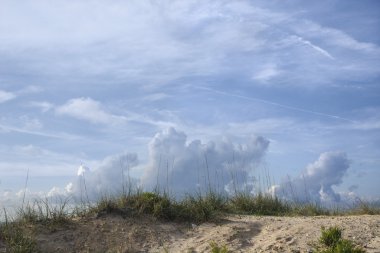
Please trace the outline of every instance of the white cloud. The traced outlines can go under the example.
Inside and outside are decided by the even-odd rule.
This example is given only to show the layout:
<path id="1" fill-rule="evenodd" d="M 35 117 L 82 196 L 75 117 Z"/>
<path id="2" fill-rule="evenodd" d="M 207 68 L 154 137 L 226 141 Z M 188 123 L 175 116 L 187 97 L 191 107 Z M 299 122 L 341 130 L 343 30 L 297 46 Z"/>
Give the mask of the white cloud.
<path id="1" fill-rule="evenodd" d="M 40 101 L 32 101 L 34 102 L 30 102 L 29 104 L 31 107 L 35 107 L 40 108 L 42 112 L 46 112 L 54 108 L 54 105 L 51 103 L 44 101 L 38 102 Z"/>
<path id="2" fill-rule="evenodd" d="M 32 118 L 26 115 L 22 115 L 19 120 L 23 125 L 23 129 L 31 131 L 38 130 L 42 129 L 43 128 L 43 124 L 40 120 L 36 118 Z"/>
<path id="3" fill-rule="evenodd" d="M 375 52 L 379 53 L 379 47 L 373 43 L 363 42 L 357 40 L 349 35 L 343 31 L 336 29 L 322 26 L 316 23 L 309 20 L 305 20 L 299 23 L 294 27 L 296 31 L 307 36 L 311 38 L 323 38 L 326 43 L 353 50 L 359 50 L 367 52 Z"/>
<path id="4" fill-rule="evenodd" d="M 138 158 L 136 154 L 128 153 L 121 154 L 113 155 L 104 159 L 98 167 L 94 169 L 91 169 L 83 165 L 78 168 L 76 181 L 70 182 L 66 187 L 66 194 L 70 194 L 77 198 L 80 198 L 86 200 L 93 200 L 100 197 L 105 194 L 117 194 L 122 193 L 123 190 L 127 191 L 131 186 L 134 191 L 137 186 L 136 179 L 131 176 L 131 170 L 138 165 Z"/>
<path id="5" fill-rule="evenodd" d="M 266 82 L 279 75 L 281 72 L 277 67 L 275 64 L 270 64 L 266 66 L 265 66 L 257 72 L 254 74 L 253 79 L 264 82 Z"/>
<path id="6" fill-rule="evenodd" d="M 148 190 L 156 189 L 168 191 L 176 196 L 182 196 L 187 193 L 194 193 L 199 190 L 206 192 L 210 186 L 214 190 L 224 191 L 226 190 L 233 191 L 232 184 L 238 189 L 252 191 L 251 174 L 259 165 L 269 145 L 269 141 L 262 137 L 254 137 L 248 138 L 243 142 L 236 142 L 226 139 L 204 143 L 200 140 L 187 141 L 186 135 L 182 132 L 178 132 L 173 127 L 156 134 L 149 144 L 149 156 L 146 163 L 139 165 L 137 154 L 125 153 L 108 157 L 103 161 L 99 167 L 92 169 L 83 166 L 79 167 L 77 179 L 66 186 L 66 191 L 78 197 L 88 197 L 92 199 L 108 193 L 108 194 L 121 193 L 123 185 L 128 189 L 128 181 L 135 187 L 139 185 Z M 142 172 L 142 178 L 137 177 L 137 171 Z"/>
<path id="7" fill-rule="evenodd" d="M 82 120 L 88 121 L 92 123 L 111 124 L 116 124 L 125 122 L 126 120 L 125 118 L 120 116 L 114 115 L 105 111 L 102 106 L 101 103 L 90 98 L 81 97 L 81 98 L 70 99 L 67 103 L 63 105 L 56 108 L 56 112 L 61 115 L 65 115 L 73 117 Z"/>
<path id="8" fill-rule="evenodd" d="M 290 37 L 293 37 L 298 41 L 305 45 L 309 46 L 310 47 L 321 54 L 328 58 L 332 60 L 334 60 L 334 57 L 328 52 L 324 49 L 320 48 L 322 47 L 317 46 L 309 41 L 304 39 L 304 38 L 297 36 L 294 35 Z"/>
<path id="9" fill-rule="evenodd" d="M 3 103 L 13 99 L 17 97 L 16 96 L 14 93 L 5 91 L 4 90 L 0 90 L 0 103 Z"/>
<path id="10" fill-rule="evenodd" d="M 249 175 L 256 169 L 264 155 L 269 145 L 269 141 L 262 137 L 254 137 L 248 138 L 242 143 L 236 143 L 230 140 L 226 139 L 204 143 L 200 140 L 196 140 L 188 141 L 186 136 L 183 132 L 179 132 L 172 128 L 170 128 L 165 131 L 158 133 L 152 140 L 149 145 L 149 162 L 144 168 L 144 175 L 142 178 L 142 184 L 147 187 L 153 188 L 158 187 L 162 189 L 167 189 L 176 195 L 194 192 L 198 190 L 206 191 L 210 185 L 215 190 L 224 191 L 225 187 L 231 183 L 233 178 L 239 181 L 234 183 L 247 186 L 249 182 Z"/>
<path id="11" fill-rule="evenodd" d="M 286 198 L 295 201 L 308 202 L 315 202 L 313 201 L 329 203 L 339 202 L 341 200 L 341 196 L 334 191 L 333 187 L 338 186 L 343 182 L 343 178 L 347 173 L 350 163 L 345 153 L 341 152 L 327 152 L 321 154 L 319 158 L 313 163 L 308 165 L 302 174 L 293 179 L 289 178 L 285 180 L 279 185 L 273 186 L 271 189 L 272 193 L 278 196 Z"/>
<path id="12" fill-rule="evenodd" d="M 287 10 L 281 12 L 274 9 L 259 8 L 260 4 L 247 1 L 230 2 L 210 0 L 211 1 L 165 1 L 158 3 L 131 1 L 113 1 L 106 3 L 97 1 L 70 3 L 63 1 L 20 4 L 13 1 L 4 1 L 4 12 L 0 14 L 3 36 L 0 32 L 0 48 L 3 47 L 6 55 L 23 63 L 29 71 L 64 75 L 106 76 L 109 81 L 125 82 L 130 84 L 143 83 L 145 87 L 156 87 L 170 84 L 175 80 L 188 77 L 232 75 L 237 78 L 252 78 L 252 69 L 256 70 L 253 78 L 264 82 L 278 76 L 281 66 L 281 82 L 290 86 L 315 87 L 323 84 L 336 85 L 333 80 L 351 73 L 347 68 L 354 65 L 356 75 L 365 76 L 364 72 L 372 74 L 378 73 L 373 60 L 361 54 L 353 59 L 350 50 L 356 48 L 363 49 L 376 48 L 376 45 L 359 42 L 341 31 L 319 25 L 307 20 L 300 19 L 296 12 Z M 9 54 L 19 47 L 30 51 L 30 58 L 47 60 L 39 61 L 24 60 L 23 55 Z M 269 59 L 274 62 L 273 67 L 262 68 L 262 59 Z M 292 45 L 285 47 L 277 46 L 284 40 L 292 40 Z M 40 16 L 30 15 L 29 8 L 39 10 Z M 330 62 L 321 57 L 339 60 L 344 57 L 344 62 Z M 41 26 L 41 19 L 52 21 L 45 26 Z M 347 49 L 336 48 L 338 44 Z"/>

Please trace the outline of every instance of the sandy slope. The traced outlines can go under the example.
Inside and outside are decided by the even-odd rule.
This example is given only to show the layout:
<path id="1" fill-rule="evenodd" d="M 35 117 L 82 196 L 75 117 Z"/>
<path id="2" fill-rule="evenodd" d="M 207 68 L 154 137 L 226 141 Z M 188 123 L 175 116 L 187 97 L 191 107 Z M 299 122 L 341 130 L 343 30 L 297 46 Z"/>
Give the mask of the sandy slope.
<path id="1" fill-rule="evenodd" d="M 38 243 L 44 252 L 166 252 L 210 252 L 210 242 L 214 241 L 221 245 L 226 244 L 231 252 L 307 252 L 311 248 L 309 244 L 317 239 L 320 235 L 320 226 L 338 225 L 344 229 L 344 237 L 352 239 L 365 247 L 368 252 L 380 252 L 380 215 L 372 216 L 365 215 L 359 216 L 325 217 L 268 217 L 246 216 L 230 216 L 217 223 L 207 223 L 197 226 L 189 224 L 180 224 L 169 222 L 161 222 L 146 218 L 124 218 L 114 215 L 108 215 L 103 217 L 82 219 L 64 227 L 54 228 L 38 227 L 36 231 Z"/>

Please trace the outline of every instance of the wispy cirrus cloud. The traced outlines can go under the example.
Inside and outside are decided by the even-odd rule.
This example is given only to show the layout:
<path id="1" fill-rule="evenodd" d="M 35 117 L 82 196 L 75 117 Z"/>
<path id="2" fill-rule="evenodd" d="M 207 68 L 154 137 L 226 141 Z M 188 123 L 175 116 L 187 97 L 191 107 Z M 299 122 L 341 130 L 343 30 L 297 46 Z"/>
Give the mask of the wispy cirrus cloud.
<path id="1" fill-rule="evenodd" d="M 35 107 L 41 109 L 41 111 L 45 113 L 45 112 L 49 111 L 55 107 L 54 104 L 51 103 L 46 101 L 33 101 L 28 104 L 28 105 L 32 107 Z"/>
<path id="2" fill-rule="evenodd" d="M 3 103 L 13 99 L 17 97 L 16 96 L 14 93 L 2 90 L 0 90 L 0 103 Z"/>
<path id="3" fill-rule="evenodd" d="M 164 93 L 160 92 L 162 93 L 156 93 L 150 94 L 146 96 L 143 97 L 143 100 L 150 101 L 152 102 L 161 100 L 171 97 L 168 94 Z"/>
<path id="4" fill-rule="evenodd" d="M 309 20 L 304 20 L 296 26 L 294 26 L 294 30 L 310 38 L 323 39 L 324 43 L 352 50 L 356 50 L 363 51 L 369 53 L 380 53 L 380 49 L 378 45 L 371 43 L 358 40 L 341 30 L 334 28 L 329 27 L 325 27 L 319 24 Z"/>
<path id="5" fill-rule="evenodd" d="M 281 74 L 281 70 L 274 64 L 267 64 L 267 65 L 261 68 L 254 74 L 252 78 L 255 80 L 261 81 L 262 82 L 267 83 L 272 80 L 271 79 L 276 77 Z"/>
<path id="6" fill-rule="evenodd" d="M 226 134 L 241 140 L 258 133 L 273 141 L 268 151 L 277 173 L 287 173 L 295 167 L 301 168 L 311 156 L 327 150 L 345 150 L 350 157 L 367 157 L 373 160 L 379 154 L 378 115 L 374 113 L 354 114 L 353 110 L 378 104 L 379 56 L 379 39 L 375 31 L 380 21 L 378 14 L 373 11 L 378 6 L 370 1 L 364 3 L 331 1 L 310 2 L 304 1 L 225 1 L 215 0 L 125 1 L 111 0 L 106 3 L 101 1 L 22 1 L 2 0 L 0 11 L 0 91 L 0 139 L 7 144 L 40 145 L 48 150 L 53 144 L 59 150 L 70 153 L 74 156 L 83 152 L 98 159 L 132 146 L 141 151 L 153 134 L 171 126 L 183 130 L 193 139 L 199 139 L 204 143 L 221 134 Z M 365 166 L 375 170 L 377 165 L 366 163 Z"/>
<path id="7" fill-rule="evenodd" d="M 126 122 L 126 118 L 121 116 L 114 115 L 108 112 L 106 112 L 101 103 L 90 98 L 82 97 L 78 98 L 71 99 L 64 104 L 65 105 L 58 106 L 55 110 L 58 115 L 64 115 L 76 118 L 77 119 L 92 122 L 90 123 L 111 124 L 115 124 L 122 123 Z"/>
<path id="8" fill-rule="evenodd" d="M 132 128 L 138 128 L 142 125 L 147 125 L 154 128 L 161 129 L 176 126 L 176 123 L 171 121 L 167 119 L 162 119 L 153 117 L 147 113 L 138 113 L 133 111 L 125 110 L 121 110 L 124 112 L 121 114 L 116 114 L 110 111 L 100 102 L 91 98 L 87 97 L 81 97 L 68 100 L 65 104 L 55 107 L 55 114 L 63 116 L 68 116 L 77 119 L 95 124 L 100 124 L 106 126 L 124 126 L 128 125 Z M 111 128 L 109 131 L 113 131 Z"/>

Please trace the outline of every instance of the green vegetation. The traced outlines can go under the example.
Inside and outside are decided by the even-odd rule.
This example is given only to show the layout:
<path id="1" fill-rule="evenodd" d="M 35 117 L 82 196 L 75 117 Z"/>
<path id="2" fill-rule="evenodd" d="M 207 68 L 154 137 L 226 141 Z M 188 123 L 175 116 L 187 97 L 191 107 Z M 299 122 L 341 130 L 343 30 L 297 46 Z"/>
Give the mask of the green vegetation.
<path id="1" fill-rule="evenodd" d="M 25 233 L 25 231 L 22 227 L 22 224 L 18 223 L 11 223 L 13 224 L 8 224 L 1 227 L 0 230 L 0 239 L 2 240 L 6 243 L 7 249 L 9 252 L 20 253 L 30 253 L 39 252 L 35 241 L 32 235 Z"/>
<path id="2" fill-rule="evenodd" d="M 348 213 L 350 214 L 357 215 L 367 214 L 371 215 L 380 214 L 380 203 L 371 203 L 366 201 L 360 200 L 362 199 L 357 199 L 356 203 L 353 207 L 349 209 Z"/>
<path id="3" fill-rule="evenodd" d="M 349 240 L 345 239 L 342 238 L 342 231 L 340 228 L 336 227 L 331 227 L 327 229 L 323 228 L 322 227 L 322 232 L 321 236 L 319 240 L 320 246 L 316 246 L 316 252 L 319 253 L 364 253 L 365 251 L 353 242 Z"/>
<path id="4" fill-rule="evenodd" d="M 179 201 L 170 198 L 168 195 L 149 192 L 138 192 L 133 195 L 124 195 L 118 198 L 104 197 L 93 207 L 88 210 L 88 213 L 102 214 L 113 213 L 119 214 L 123 216 L 127 216 L 150 215 L 156 218 L 165 220 L 182 221 L 197 223 L 208 221 L 220 216 L 221 212 L 225 212 L 228 210 L 224 207 L 225 198 L 215 194 L 210 194 L 206 196 L 199 195 L 195 197 L 191 196 L 187 196 L 183 200 Z"/>
<path id="5" fill-rule="evenodd" d="M 74 213 L 70 213 L 66 210 L 69 200 L 68 198 L 63 200 L 59 199 L 53 202 L 57 204 L 50 203 L 52 202 L 47 199 L 35 200 L 33 204 L 29 204 L 19 210 L 17 216 L 17 221 L 20 222 L 32 224 L 37 224 L 37 223 L 46 225 L 50 226 L 54 226 L 69 223 L 71 219 L 74 215 Z"/>
<path id="6" fill-rule="evenodd" d="M 291 210 L 291 206 L 288 204 L 282 201 L 276 197 L 272 197 L 271 195 L 267 195 L 260 193 L 254 197 L 252 195 L 245 193 L 239 193 L 232 197 L 229 202 L 231 212 L 240 213 L 254 215 L 281 215 L 290 214 Z"/>
<path id="7" fill-rule="evenodd" d="M 70 199 L 60 199 L 52 201 L 47 199 L 35 201 L 31 204 L 24 205 L 17 213 L 16 217 L 10 222 L 6 216 L 6 223 L 0 223 L 0 240 L 6 244 L 8 252 L 39 252 L 33 234 L 33 229 L 36 225 L 45 227 L 52 231 L 59 227 L 72 223 L 74 217 L 100 216 L 110 214 L 115 214 L 124 217 L 150 216 L 162 220 L 193 223 L 197 224 L 208 221 L 216 221 L 228 214 L 266 215 L 281 216 L 293 216 L 302 215 L 313 216 L 317 215 L 372 214 L 380 214 L 379 208 L 364 202 L 347 211 L 332 211 L 313 203 L 303 204 L 286 202 L 270 195 L 261 193 L 254 195 L 239 192 L 235 196 L 229 197 L 211 191 L 206 194 L 188 195 L 179 201 L 164 193 L 135 191 L 137 192 L 116 196 L 104 196 L 95 203 L 84 203 L 74 206 L 69 204 Z M 323 253 L 338 252 L 359 253 L 364 251 L 356 246 L 350 241 L 342 239 L 341 229 L 333 227 L 322 231 L 320 242 L 321 246 L 317 252 Z M 228 252 L 227 247 L 220 247 L 212 242 L 212 252 Z"/>
<path id="8" fill-rule="evenodd" d="M 226 245 L 222 246 L 220 246 L 215 242 L 214 241 L 210 243 L 211 251 L 211 253 L 229 253 L 229 251 Z"/>
<path id="9" fill-rule="evenodd" d="M 25 223 L 21 221 L 17 221 L 9 222 L 5 211 L 5 216 L 6 222 L 0 225 L 0 242 L 2 241 L 6 243 L 7 251 L 5 252 L 20 253 L 28 253 L 39 252 L 37 245 L 34 239 L 31 231 L 24 230 Z"/>

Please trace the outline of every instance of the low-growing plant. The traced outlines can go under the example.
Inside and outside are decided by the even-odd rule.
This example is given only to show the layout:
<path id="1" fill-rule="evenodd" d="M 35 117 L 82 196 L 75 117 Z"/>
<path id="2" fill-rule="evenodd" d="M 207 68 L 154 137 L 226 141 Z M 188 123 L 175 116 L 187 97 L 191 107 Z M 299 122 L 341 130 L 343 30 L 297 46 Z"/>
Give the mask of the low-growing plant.
<path id="1" fill-rule="evenodd" d="M 336 227 L 331 227 L 327 229 L 326 230 L 323 226 L 322 230 L 320 240 L 319 238 L 320 243 L 328 247 L 333 248 L 337 245 L 340 240 L 341 242 L 342 235 L 342 231 L 340 228 Z"/>
<path id="2" fill-rule="evenodd" d="M 338 227 L 335 226 L 327 228 L 322 227 L 321 237 L 319 239 L 320 246 L 316 246 L 316 253 L 365 253 L 365 250 L 358 246 L 352 241 L 345 239 L 342 238 L 342 231 L 343 230 Z"/>
<path id="3" fill-rule="evenodd" d="M 220 246 L 214 241 L 213 240 L 210 244 L 211 249 L 211 253 L 228 253 L 229 251 L 226 245 Z"/>

